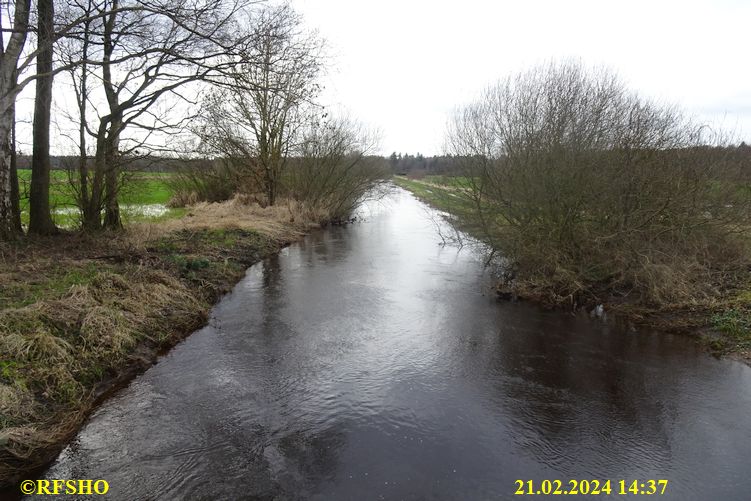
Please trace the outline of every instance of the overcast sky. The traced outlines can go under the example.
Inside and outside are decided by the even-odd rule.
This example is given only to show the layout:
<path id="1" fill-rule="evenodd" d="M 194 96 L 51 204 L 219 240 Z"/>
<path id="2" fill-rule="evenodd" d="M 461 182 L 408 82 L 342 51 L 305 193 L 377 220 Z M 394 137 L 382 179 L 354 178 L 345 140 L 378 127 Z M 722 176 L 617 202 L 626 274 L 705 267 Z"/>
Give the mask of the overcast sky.
<path id="1" fill-rule="evenodd" d="M 430 0 L 292 0 L 293 5 L 328 42 L 333 57 L 324 98 L 330 105 L 347 108 L 352 116 L 381 131 L 381 153 L 402 152 L 430 154 L 441 153 L 446 119 L 454 107 L 473 98 L 488 83 L 533 65 L 560 58 L 577 58 L 587 65 L 604 65 L 617 72 L 630 87 L 643 95 L 677 105 L 706 122 L 734 130 L 741 139 L 751 143 L 751 1 L 631 0 L 627 1 L 533 0 L 503 1 L 460 0 L 454 1 Z"/>

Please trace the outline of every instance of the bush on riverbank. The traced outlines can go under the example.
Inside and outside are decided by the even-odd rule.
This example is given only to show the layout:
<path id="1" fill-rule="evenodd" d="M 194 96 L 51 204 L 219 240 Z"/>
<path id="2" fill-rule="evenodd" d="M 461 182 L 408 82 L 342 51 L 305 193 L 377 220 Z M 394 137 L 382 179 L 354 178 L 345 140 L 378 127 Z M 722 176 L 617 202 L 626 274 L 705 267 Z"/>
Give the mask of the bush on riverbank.
<path id="1" fill-rule="evenodd" d="M 367 155 L 375 143 L 371 133 L 349 119 L 331 119 L 299 131 L 294 151 L 288 151 L 279 168 L 279 179 L 275 179 L 277 193 L 274 205 L 286 205 L 291 200 L 319 224 L 348 220 L 357 206 L 368 198 L 381 196 L 384 182 L 391 175 L 384 158 Z M 235 154 L 201 162 L 186 162 L 171 179 L 171 186 L 174 192 L 170 205 L 176 207 L 202 202 L 226 201 L 233 198 L 253 204 L 268 205 L 263 183 L 262 167 L 254 156 Z M 228 138 L 220 142 L 241 143 L 241 138 Z"/>
<path id="2" fill-rule="evenodd" d="M 479 100 L 459 110 L 450 128 L 449 144 L 467 174 L 456 191 L 474 209 L 463 217 L 480 232 L 480 236 L 510 262 L 510 285 L 520 293 L 559 303 L 627 302 L 657 308 L 708 306 L 745 287 L 750 259 L 747 231 L 751 224 L 751 160 L 725 144 L 721 135 L 691 121 L 674 108 L 658 105 L 631 93 L 615 76 L 603 71 L 589 71 L 574 63 L 547 65 L 507 79 L 489 88 Z"/>
<path id="3" fill-rule="evenodd" d="M 303 136 L 303 140 L 299 147 L 299 155 L 290 160 L 290 165 L 285 174 L 284 188 L 291 198 L 313 209 L 323 216 L 322 224 L 329 221 L 339 222 L 350 218 L 355 209 L 367 199 L 380 197 L 385 192 L 383 182 L 391 175 L 384 158 L 366 155 L 375 142 L 369 133 L 352 121 L 341 119 L 331 121 L 320 126 L 310 128 Z"/>

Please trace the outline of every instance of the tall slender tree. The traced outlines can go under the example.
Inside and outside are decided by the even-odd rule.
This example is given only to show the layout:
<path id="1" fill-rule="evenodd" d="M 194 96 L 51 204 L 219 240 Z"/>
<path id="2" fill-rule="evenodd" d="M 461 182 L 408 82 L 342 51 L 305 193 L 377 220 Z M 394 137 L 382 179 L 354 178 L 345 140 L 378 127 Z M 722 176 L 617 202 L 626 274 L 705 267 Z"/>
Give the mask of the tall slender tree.
<path id="1" fill-rule="evenodd" d="M 44 234 L 52 234 L 57 231 L 51 216 L 49 200 L 50 186 L 50 124 L 52 97 L 53 73 L 54 9 L 54 0 L 37 0 L 38 30 L 37 34 L 38 40 L 36 92 L 33 125 L 33 149 L 29 215 L 29 233 Z"/>

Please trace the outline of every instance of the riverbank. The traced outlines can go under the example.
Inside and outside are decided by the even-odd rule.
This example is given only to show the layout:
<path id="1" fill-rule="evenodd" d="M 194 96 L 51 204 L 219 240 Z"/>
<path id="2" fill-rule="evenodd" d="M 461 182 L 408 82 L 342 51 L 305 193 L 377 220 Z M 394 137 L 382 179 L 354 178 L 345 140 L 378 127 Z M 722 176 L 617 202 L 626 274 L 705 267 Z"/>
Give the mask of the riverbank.
<path id="1" fill-rule="evenodd" d="M 99 401 L 154 363 L 163 353 L 205 323 L 211 306 L 242 277 L 249 266 L 296 240 L 318 225 L 297 205 L 283 203 L 266 209 L 233 201 L 220 204 L 200 204 L 189 208 L 183 218 L 131 226 L 123 233 L 92 235 L 73 233 L 47 238 L 31 238 L 0 246 L 0 487 L 9 486 L 49 462 L 63 447 Z"/>
<path id="2" fill-rule="evenodd" d="M 747 288 L 727 287 L 719 297 L 700 300 L 682 304 L 664 305 L 659 308 L 634 302 L 627 298 L 617 296 L 605 288 L 592 292 L 589 297 L 565 298 L 554 297 L 544 281 L 530 281 L 516 281 L 513 287 L 499 287 L 499 295 L 532 301 L 547 307 L 570 308 L 591 311 L 601 304 L 609 315 L 636 327 L 651 328 L 673 333 L 685 334 L 697 337 L 710 352 L 717 356 L 725 356 L 739 360 L 751 365 L 751 283 Z M 473 209 L 461 195 L 460 188 L 448 178 L 440 176 L 429 176 L 424 179 L 413 179 L 395 175 L 394 183 L 409 191 L 426 204 L 455 216 L 454 222 L 460 230 L 474 236 L 480 236 L 461 216 Z"/>

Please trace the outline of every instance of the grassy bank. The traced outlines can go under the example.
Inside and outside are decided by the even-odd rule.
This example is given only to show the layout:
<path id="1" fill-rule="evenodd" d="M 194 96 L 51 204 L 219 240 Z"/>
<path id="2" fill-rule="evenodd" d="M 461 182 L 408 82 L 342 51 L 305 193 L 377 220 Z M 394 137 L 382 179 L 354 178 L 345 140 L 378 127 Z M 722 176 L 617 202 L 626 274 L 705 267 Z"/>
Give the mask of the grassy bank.
<path id="1" fill-rule="evenodd" d="M 518 281 L 513 292 L 517 297 L 538 302 L 550 306 L 564 306 L 590 309 L 602 303 L 607 311 L 636 325 L 697 336 L 715 355 L 728 355 L 751 363 L 751 280 L 746 284 L 717 284 L 717 287 L 725 287 L 722 294 L 695 301 L 655 306 L 634 301 L 627 297 L 618 296 L 604 286 L 602 290 L 595 290 L 590 298 L 578 298 L 574 301 L 562 302 L 559 297 L 553 297 L 545 281 Z M 410 179 L 395 175 L 394 182 L 401 187 L 410 191 L 418 198 L 429 205 L 454 215 L 457 227 L 482 241 L 482 235 L 472 225 L 471 208 L 465 198 L 457 195 L 467 179 L 438 176 L 427 176 L 423 179 Z M 501 292 L 507 292 L 505 287 Z"/>
<path id="2" fill-rule="evenodd" d="M 453 214 L 460 213 L 464 208 L 460 199 L 456 196 L 454 188 L 447 184 L 440 184 L 428 181 L 427 178 L 423 180 L 412 179 L 401 176 L 395 176 L 393 179 L 397 185 L 412 192 L 415 196 L 436 208 Z"/>
<path id="3" fill-rule="evenodd" d="M 183 218 L 130 226 L 127 232 L 94 236 L 72 234 L 0 245 L 0 485 L 9 485 L 50 460 L 73 434 L 99 399 L 154 362 L 157 356 L 204 323 L 211 306 L 220 295 L 231 288 L 251 264 L 299 238 L 314 225 L 294 203 L 265 208 L 233 202 L 188 207 Z"/>

